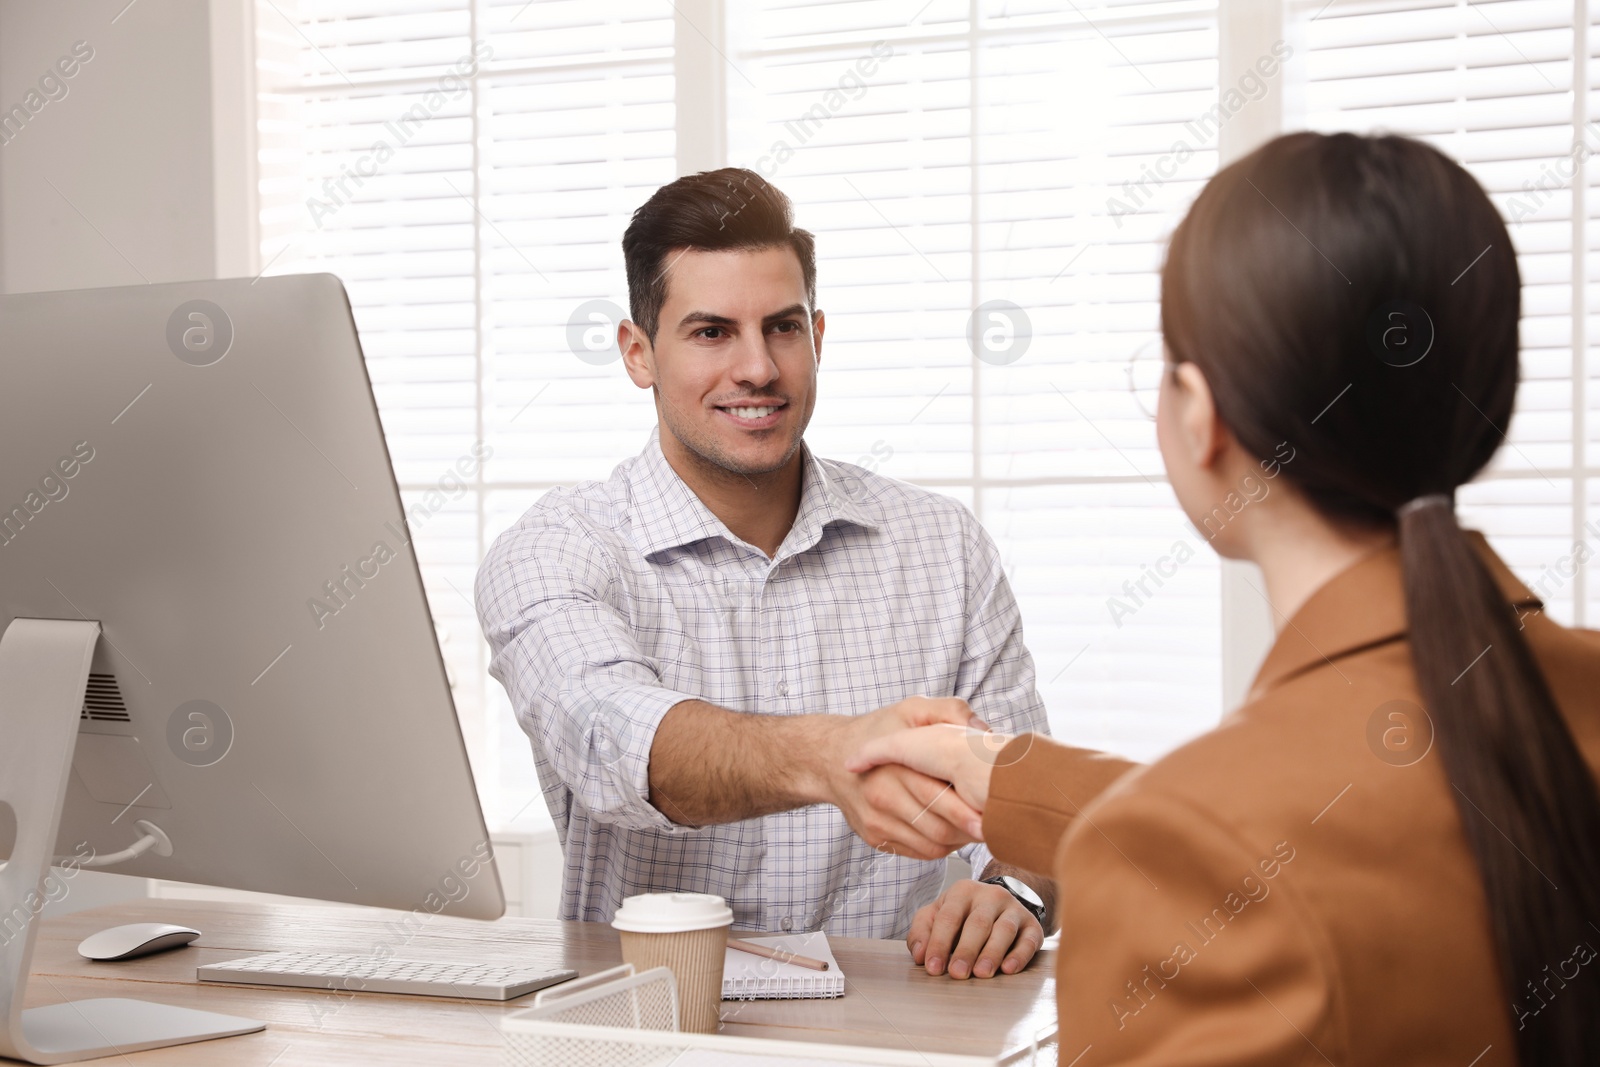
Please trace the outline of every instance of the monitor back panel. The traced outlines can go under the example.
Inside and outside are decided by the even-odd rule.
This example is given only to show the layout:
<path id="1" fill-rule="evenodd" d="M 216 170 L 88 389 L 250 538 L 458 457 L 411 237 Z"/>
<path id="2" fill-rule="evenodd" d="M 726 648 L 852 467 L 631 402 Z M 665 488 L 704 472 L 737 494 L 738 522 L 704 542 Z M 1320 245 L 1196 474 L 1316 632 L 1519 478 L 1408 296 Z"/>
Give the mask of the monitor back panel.
<path id="1" fill-rule="evenodd" d="M 425 595 L 345 293 L 336 277 L 310 275 L 0 297 L 0 627 L 19 616 L 96 619 L 104 627 L 90 679 L 59 843 L 61 855 L 114 852 L 132 843 L 136 819 L 156 821 L 175 843 L 172 858 L 146 856 L 116 869 L 124 873 L 441 913 L 497 917 L 504 905 Z"/>

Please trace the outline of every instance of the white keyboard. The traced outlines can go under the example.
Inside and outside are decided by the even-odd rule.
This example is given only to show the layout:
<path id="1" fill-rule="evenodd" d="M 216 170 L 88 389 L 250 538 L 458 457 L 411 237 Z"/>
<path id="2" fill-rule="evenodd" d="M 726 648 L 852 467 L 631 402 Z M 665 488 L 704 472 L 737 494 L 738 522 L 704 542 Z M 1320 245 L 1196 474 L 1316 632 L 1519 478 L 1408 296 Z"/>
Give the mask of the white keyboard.
<path id="1" fill-rule="evenodd" d="M 578 976 L 575 970 L 544 970 L 490 963 L 465 964 L 392 958 L 380 960 L 371 956 L 306 952 L 267 953 L 196 968 L 200 981 L 331 989 L 339 991 L 411 994 L 506 1001 Z"/>

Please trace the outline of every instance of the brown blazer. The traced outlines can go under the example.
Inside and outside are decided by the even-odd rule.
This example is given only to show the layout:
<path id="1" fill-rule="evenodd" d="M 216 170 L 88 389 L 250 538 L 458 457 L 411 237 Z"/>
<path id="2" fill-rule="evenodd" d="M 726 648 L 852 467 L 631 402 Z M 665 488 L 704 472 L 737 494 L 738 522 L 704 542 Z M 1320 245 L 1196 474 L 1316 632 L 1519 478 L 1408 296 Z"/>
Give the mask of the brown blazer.
<path id="1" fill-rule="evenodd" d="M 1398 550 L 1388 548 L 1366 557 L 1320 588 L 1285 626 L 1255 680 L 1248 702 L 1209 733 L 1146 768 L 1023 735 L 1001 752 L 984 817 L 985 836 L 997 858 L 1027 869 L 1054 871 L 1061 884 L 1058 987 L 1062 1064 L 1243 1065 L 1285 1064 L 1483 1067 L 1515 1064 L 1514 1027 L 1535 1022 L 1539 1009 L 1600 947 L 1600 932 L 1568 960 L 1553 960 L 1539 989 L 1509 1004 L 1498 969 L 1483 889 L 1418 695 L 1407 638 Z M 1524 616 L 1525 635 L 1591 768 L 1600 766 L 1600 633 L 1558 626 L 1480 538 L 1479 547 L 1507 598 Z"/>

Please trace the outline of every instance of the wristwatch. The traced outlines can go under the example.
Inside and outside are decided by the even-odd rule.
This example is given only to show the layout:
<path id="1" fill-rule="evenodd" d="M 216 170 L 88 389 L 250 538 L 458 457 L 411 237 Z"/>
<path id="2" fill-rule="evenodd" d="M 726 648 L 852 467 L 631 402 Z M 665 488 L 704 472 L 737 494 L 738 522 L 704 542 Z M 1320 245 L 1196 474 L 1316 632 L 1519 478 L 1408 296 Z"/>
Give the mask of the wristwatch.
<path id="1" fill-rule="evenodd" d="M 1007 875 L 997 876 L 979 880 L 984 884 L 997 885 L 1007 890 L 1043 927 L 1045 922 L 1046 910 L 1043 900 L 1033 889 L 1020 879 Z"/>

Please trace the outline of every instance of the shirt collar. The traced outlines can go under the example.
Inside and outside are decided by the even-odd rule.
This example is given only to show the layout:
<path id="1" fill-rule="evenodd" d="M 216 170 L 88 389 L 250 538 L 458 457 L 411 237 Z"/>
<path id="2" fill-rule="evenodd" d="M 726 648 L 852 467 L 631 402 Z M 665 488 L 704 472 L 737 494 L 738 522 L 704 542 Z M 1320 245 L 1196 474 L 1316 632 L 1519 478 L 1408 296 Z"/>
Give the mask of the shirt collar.
<path id="1" fill-rule="evenodd" d="M 651 433 L 650 439 L 627 475 L 632 523 L 631 538 L 644 556 L 714 537 L 754 549 L 727 529 L 670 465 L 660 447 L 659 428 Z M 883 520 L 866 502 L 855 501 L 802 442 L 802 497 L 796 519 L 778 552 L 777 560 L 802 552 L 817 544 L 828 525 L 841 522 L 876 530 Z"/>
<path id="2" fill-rule="evenodd" d="M 1247 699 L 1254 699 L 1309 670 L 1405 635 L 1407 625 L 1399 546 L 1387 546 L 1362 558 L 1315 591 L 1283 628 L 1256 676 Z M 1507 601 L 1518 608 L 1534 609 L 1543 606 L 1492 550 L 1481 533 L 1468 530 L 1467 535 Z"/>

